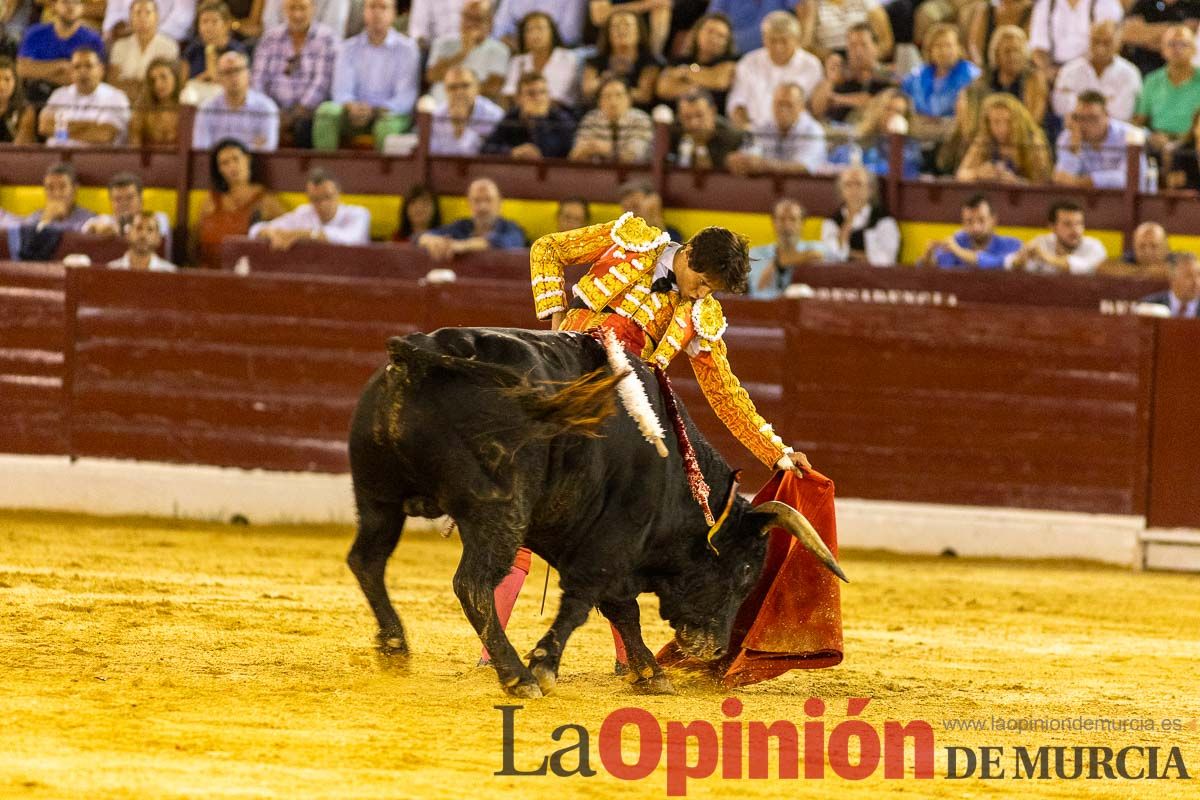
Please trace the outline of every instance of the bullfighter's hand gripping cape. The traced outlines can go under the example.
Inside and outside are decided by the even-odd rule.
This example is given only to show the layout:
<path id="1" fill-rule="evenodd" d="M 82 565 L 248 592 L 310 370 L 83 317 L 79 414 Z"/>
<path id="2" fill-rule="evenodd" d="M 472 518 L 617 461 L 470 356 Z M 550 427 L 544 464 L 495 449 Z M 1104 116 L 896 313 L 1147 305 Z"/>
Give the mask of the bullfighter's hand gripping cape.
<path id="1" fill-rule="evenodd" d="M 720 304 L 712 295 L 693 303 L 674 291 L 652 291 L 655 264 L 670 240 L 664 232 L 627 213 L 614 222 L 543 236 L 531 248 L 531 279 L 537 316 L 543 320 L 558 312 L 566 312 L 562 330 L 611 329 L 630 351 L 665 370 L 677 354 L 686 352 L 704 395 L 723 424 L 763 463 L 772 468 L 783 455 L 793 452 L 759 414 L 730 368 L 722 335 L 727 325 Z M 690 663 L 671 642 L 657 655 L 662 664 L 711 669 L 728 687 L 771 679 L 791 669 L 835 666 L 842 658 L 840 588 L 834 576 L 786 532 L 773 530 L 761 578 L 739 611 L 727 657 L 713 664 Z M 755 504 L 774 499 L 787 503 L 807 516 L 835 556 L 837 548 L 833 482 L 812 471 L 802 480 L 790 472 L 778 472 L 755 497 Z M 563 267 L 581 264 L 591 266 L 575 287 L 584 307 L 569 307 Z"/>

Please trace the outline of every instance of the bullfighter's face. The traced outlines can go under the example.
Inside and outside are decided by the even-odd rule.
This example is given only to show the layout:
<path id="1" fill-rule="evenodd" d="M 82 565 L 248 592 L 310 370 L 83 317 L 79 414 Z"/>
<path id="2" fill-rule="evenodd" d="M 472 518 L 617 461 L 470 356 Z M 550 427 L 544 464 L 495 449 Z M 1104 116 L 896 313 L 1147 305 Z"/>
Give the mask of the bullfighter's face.
<path id="1" fill-rule="evenodd" d="M 686 300 L 695 301 L 703 299 L 716 291 L 724 291 L 727 287 L 714 277 L 694 270 L 690 266 L 689 258 L 690 246 L 685 246 L 677 252 L 673 266 L 681 296 Z"/>

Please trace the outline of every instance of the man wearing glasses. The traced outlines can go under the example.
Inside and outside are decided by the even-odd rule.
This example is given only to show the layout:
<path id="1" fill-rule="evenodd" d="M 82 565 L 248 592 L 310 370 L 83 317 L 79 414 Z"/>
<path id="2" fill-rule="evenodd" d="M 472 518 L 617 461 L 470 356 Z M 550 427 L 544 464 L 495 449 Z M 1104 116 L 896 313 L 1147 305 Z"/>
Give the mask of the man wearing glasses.
<path id="1" fill-rule="evenodd" d="M 1075 107 L 1057 141 L 1057 166 L 1053 175 L 1053 182 L 1059 185 L 1080 188 L 1097 188 L 1120 189 L 1125 187 L 1127 175 L 1127 136 L 1137 127 L 1110 117 L 1107 111 L 1105 97 L 1097 91 L 1085 91 L 1080 94 Z M 1147 164 L 1143 152 L 1138 174 L 1144 174 Z"/>
<path id="2" fill-rule="evenodd" d="M 279 131 L 279 109 L 269 97 L 250 88 L 248 63 L 245 55 L 235 51 L 227 51 L 218 58 L 217 65 L 218 78 L 223 89 L 222 93 L 204 102 L 199 108 L 194 125 L 193 149 L 207 150 L 215 143 L 227 137 L 239 140 L 252 151 L 263 152 L 273 151 L 278 147 Z"/>

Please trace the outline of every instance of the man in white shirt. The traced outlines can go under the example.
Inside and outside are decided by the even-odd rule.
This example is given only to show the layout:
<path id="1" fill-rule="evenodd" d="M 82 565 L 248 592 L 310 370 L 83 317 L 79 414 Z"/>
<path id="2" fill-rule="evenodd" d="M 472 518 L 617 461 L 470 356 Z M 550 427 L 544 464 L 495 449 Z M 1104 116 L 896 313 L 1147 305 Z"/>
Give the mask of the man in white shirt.
<path id="1" fill-rule="evenodd" d="M 1099 91 L 1107 100 L 1106 107 L 1111 117 L 1127 122 L 1131 119 L 1142 84 L 1142 75 L 1133 64 L 1118 54 L 1121 46 L 1120 31 L 1113 20 L 1103 20 L 1093 25 L 1090 33 L 1088 54 L 1067 63 L 1062 67 L 1054 84 L 1052 106 L 1055 114 L 1064 119 L 1073 111 L 1079 94 L 1086 91 Z"/>
<path id="2" fill-rule="evenodd" d="M 771 125 L 773 98 L 776 88 L 783 83 L 796 83 L 808 98 L 823 77 L 823 68 L 817 58 L 800 47 L 801 35 L 800 23 L 794 14 L 784 11 L 775 11 L 766 15 L 762 23 L 763 47 L 747 54 L 738 61 L 732 86 L 727 99 L 727 113 L 732 122 L 741 129 L 765 127 Z"/>
<path id="3" fill-rule="evenodd" d="M 130 172 L 118 172 L 111 177 L 108 184 L 108 191 L 111 213 L 94 216 L 85 222 L 82 229 L 83 233 L 124 238 L 132 224 L 143 212 L 143 186 L 141 178 L 137 174 Z M 166 244 L 166 252 L 171 253 L 171 236 L 169 218 L 162 212 L 151 212 L 156 220 L 162 239 Z"/>
<path id="4" fill-rule="evenodd" d="M 1044 71 L 1049 82 L 1053 82 L 1061 66 L 1072 60 L 1083 56 L 1087 53 L 1091 26 L 1099 20 L 1110 20 L 1119 24 L 1125 14 L 1120 0 L 1036 0 L 1032 11 L 1030 23 L 1030 46 L 1035 65 Z"/>
<path id="5" fill-rule="evenodd" d="M 769 172 L 815 172 L 825 165 L 827 160 L 825 129 L 805 109 L 805 93 L 796 83 L 783 83 L 776 88 L 773 98 L 773 124 L 754 129 L 748 146 L 738 153 L 733 154 L 726 160 L 730 172 L 741 175 Z"/>
<path id="6" fill-rule="evenodd" d="M 443 82 L 452 68 L 461 67 L 469 68 L 479 81 L 479 93 L 490 100 L 498 101 L 506 78 L 510 53 L 507 45 L 492 37 L 493 18 L 487 0 L 470 0 L 462 6 L 459 34 L 440 38 L 431 45 L 425 77 L 430 86 L 429 94 L 440 103 L 447 98 Z"/>
<path id="7" fill-rule="evenodd" d="M 191 29 L 196 12 L 196 0 L 157 0 L 157 6 L 160 31 L 177 42 L 186 40 Z M 107 0 L 102 27 L 103 34 L 107 43 L 130 34 L 129 20 L 132 0 Z"/>
<path id="8" fill-rule="evenodd" d="M 143 211 L 137 214 L 130 224 L 125 238 L 129 248 L 121 258 L 108 262 L 108 268 L 149 271 L 173 272 L 177 269 L 175 265 L 157 255 L 157 251 L 163 241 L 153 212 Z"/>
<path id="9" fill-rule="evenodd" d="M 1079 274 L 1094 274 L 1107 257 L 1104 247 L 1097 239 L 1085 235 L 1085 221 L 1083 207 L 1072 201 L 1061 201 L 1052 205 L 1049 214 L 1050 232 L 1037 237 L 1024 245 L 1018 252 L 1010 256 L 1006 266 L 1011 269 L 1040 273 Z"/>
<path id="10" fill-rule="evenodd" d="M 219 57 L 217 63 L 218 76 L 223 92 L 203 102 L 199 108 L 195 119 L 192 145 L 194 149 L 207 150 L 224 138 L 235 138 L 254 152 L 271 152 L 277 148 L 279 136 L 279 111 L 276 103 L 264 94 L 250 88 L 250 71 L 246 55 L 235 51 L 227 51 Z"/>
<path id="11" fill-rule="evenodd" d="M 498 126 L 505 112 L 493 102 L 479 95 L 477 78 L 469 68 L 458 66 L 450 69 L 445 76 L 447 100 L 436 107 L 432 115 L 429 150 L 432 155 L 463 156 L 473 156 L 479 153 L 485 140 Z"/>
<path id="12" fill-rule="evenodd" d="M 333 175 L 321 168 L 315 168 L 307 175 L 306 192 L 309 202 L 273 220 L 255 224 L 249 231 L 250 237 L 266 240 L 275 250 L 287 250 L 299 241 L 309 240 L 344 245 L 360 245 L 370 243 L 370 214 L 365 207 L 340 203 L 340 184 Z"/>
<path id="13" fill-rule="evenodd" d="M 131 115 L 128 99 L 124 93 L 112 86 L 101 82 L 103 68 L 99 53 L 90 47 L 84 45 L 73 52 L 71 59 L 73 83 L 55 90 L 39 115 L 38 133 L 47 139 L 47 146 L 68 147 L 84 147 L 92 145 L 118 145 L 124 143 Z"/>

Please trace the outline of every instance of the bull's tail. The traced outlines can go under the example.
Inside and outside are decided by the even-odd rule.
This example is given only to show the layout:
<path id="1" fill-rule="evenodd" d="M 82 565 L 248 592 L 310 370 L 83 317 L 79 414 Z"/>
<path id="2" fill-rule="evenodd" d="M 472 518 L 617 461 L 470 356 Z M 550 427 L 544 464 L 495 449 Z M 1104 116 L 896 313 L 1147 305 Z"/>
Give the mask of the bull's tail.
<path id="1" fill-rule="evenodd" d="M 613 375 L 604 365 L 569 382 L 554 384 L 552 388 L 531 383 L 526 374 L 511 367 L 448 354 L 433 346 L 424 346 L 424 336 L 393 337 L 387 344 L 392 366 L 409 372 L 439 370 L 452 374 L 484 387 L 498 389 L 500 395 L 516 403 L 527 416 L 539 426 L 540 433 L 548 438 L 567 432 L 596 438 L 604 422 L 615 413 L 616 387 L 624 375 Z"/>

